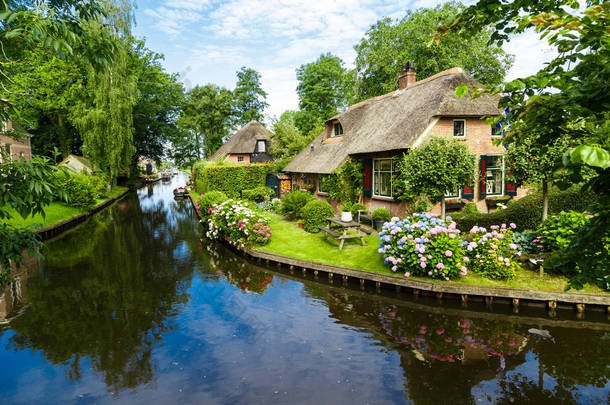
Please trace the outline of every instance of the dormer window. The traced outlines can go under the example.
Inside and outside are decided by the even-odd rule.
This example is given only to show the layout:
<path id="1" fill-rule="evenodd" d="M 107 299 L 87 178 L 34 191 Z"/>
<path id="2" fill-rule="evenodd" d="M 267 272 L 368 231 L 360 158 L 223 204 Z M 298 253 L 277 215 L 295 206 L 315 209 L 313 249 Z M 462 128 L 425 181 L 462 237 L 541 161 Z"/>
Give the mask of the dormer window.
<path id="1" fill-rule="evenodd" d="M 262 153 L 266 152 L 266 142 L 263 140 L 258 140 L 257 143 L 257 147 L 258 153 Z"/>
<path id="2" fill-rule="evenodd" d="M 335 123 L 333 126 L 333 137 L 339 137 L 343 136 L 343 129 L 341 124 L 339 123 Z"/>

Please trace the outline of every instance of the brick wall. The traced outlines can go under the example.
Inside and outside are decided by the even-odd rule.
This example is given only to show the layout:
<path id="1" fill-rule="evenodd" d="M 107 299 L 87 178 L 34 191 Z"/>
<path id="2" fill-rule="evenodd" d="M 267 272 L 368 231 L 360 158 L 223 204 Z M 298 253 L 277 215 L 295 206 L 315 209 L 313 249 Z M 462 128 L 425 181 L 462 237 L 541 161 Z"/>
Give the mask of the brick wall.
<path id="1" fill-rule="evenodd" d="M 9 144 L 11 159 L 18 160 L 23 155 L 28 162 L 31 158 L 31 150 L 30 143 L 28 138 L 23 139 L 22 141 L 18 141 L 14 139 L 4 135 L 0 135 L 0 147 L 4 152 Z"/>
<path id="2" fill-rule="evenodd" d="M 231 154 L 227 156 L 227 160 L 232 163 L 241 164 L 250 164 L 250 155 L 248 154 Z M 243 158 L 243 160 L 239 162 L 239 157 Z"/>

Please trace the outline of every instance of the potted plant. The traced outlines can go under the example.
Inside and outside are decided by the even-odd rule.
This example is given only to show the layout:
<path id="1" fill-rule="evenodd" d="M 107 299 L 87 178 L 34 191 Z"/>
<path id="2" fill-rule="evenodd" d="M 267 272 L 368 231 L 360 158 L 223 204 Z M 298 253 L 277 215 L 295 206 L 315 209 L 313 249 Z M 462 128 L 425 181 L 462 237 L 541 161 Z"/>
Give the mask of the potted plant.
<path id="1" fill-rule="evenodd" d="M 360 211 L 366 211 L 367 209 L 365 205 L 361 203 L 356 203 L 351 206 L 351 210 L 354 220 L 354 221 L 359 222 L 359 219 Z"/>
<path id="2" fill-rule="evenodd" d="M 497 208 L 498 204 L 505 204 L 513 197 L 509 196 L 500 196 L 496 197 L 489 197 L 485 199 L 488 210 Z"/>
<path id="3" fill-rule="evenodd" d="M 390 221 L 391 217 L 389 210 L 388 210 L 384 208 L 376 208 L 372 213 L 372 217 L 375 229 L 379 230 L 380 229 L 381 229 L 384 223 Z"/>
<path id="4" fill-rule="evenodd" d="M 352 208 L 352 204 L 348 202 L 345 202 L 341 207 L 341 221 L 344 222 L 351 222 L 353 219 L 351 208 Z"/>

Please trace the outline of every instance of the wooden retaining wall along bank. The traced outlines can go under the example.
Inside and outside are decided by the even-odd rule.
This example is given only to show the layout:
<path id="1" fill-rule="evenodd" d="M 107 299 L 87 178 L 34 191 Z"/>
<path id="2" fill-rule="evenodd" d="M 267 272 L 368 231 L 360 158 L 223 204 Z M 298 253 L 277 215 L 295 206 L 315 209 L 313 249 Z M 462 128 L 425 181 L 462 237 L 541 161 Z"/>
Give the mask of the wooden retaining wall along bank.
<path id="1" fill-rule="evenodd" d="M 79 214 L 75 216 L 53 225 L 40 229 L 35 232 L 43 242 L 44 241 L 51 239 L 73 228 L 83 222 L 90 217 L 98 213 L 115 202 L 121 199 L 128 194 L 132 190 L 128 190 L 118 196 L 105 201 L 95 206 L 87 212 Z"/>
<path id="2" fill-rule="evenodd" d="M 496 303 L 503 303 L 511 305 L 517 309 L 522 305 L 546 306 L 552 314 L 559 307 L 571 307 L 581 314 L 589 310 L 606 310 L 610 315 L 610 294 L 599 294 L 525 289 L 521 288 L 470 285 L 453 283 L 432 282 L 382 274 L 346 267 L 304 260 L 254 249 L 239 250 L 243 255 L 259 262 L 280 267 L 287 266 L 292 271 L 313 272 L 314 276 L 324 276 L 332 280 L 336 277 L 348 282 L 350 278 L 358 280 L 361 286 L 373 283 L 377 289 L 384 288 L 392 288 L 410 293 L 416 296 L 420 294 L 424 295 L 435 296 L 440 299 L 447 298 L 457 299 L 466 304 L 469 300 L 482 301 L 489 305 Z M 199 213 L 195 210 L 198 220 L 202 219 Z M 189 195 L 190 202 L 195 206 L 193 198 Z M 228 245 L 237 250 L 234 245 Z"/>

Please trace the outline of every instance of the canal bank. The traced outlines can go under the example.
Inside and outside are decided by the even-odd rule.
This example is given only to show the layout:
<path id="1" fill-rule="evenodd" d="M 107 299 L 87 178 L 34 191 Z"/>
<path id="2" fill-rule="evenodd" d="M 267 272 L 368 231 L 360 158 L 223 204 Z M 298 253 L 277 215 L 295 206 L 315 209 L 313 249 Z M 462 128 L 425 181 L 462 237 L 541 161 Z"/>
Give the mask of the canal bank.
<path id="1" fill-rule="evenodd" d="M 363 286 L 367 284 L 374 284 L 376 288 L 394 289 L 409 294 L 418 295 L 422 294 L 434 296 L 439 299 L 451 299 L 458 300 L 465 304 L 469 301 L 477 301 L 492 305 L 493 303 L 510 305 L 516 309 L 523 305 L 545 306 L 552 315 L 557 309 L 572 309 L 581 314 L 587 311 L 604 311 L 610 314 L 610 294 L 601 294 L 539 290 L 519 288 L 462 284 L 439 281 L 429 281 L 384 274 L 349 267 L 311 261 L 265 251 L 264 247 L 259 249 L 247 248 L 239 252 L 252 260 L 280 267 L 287 267 L 292 271 L 311 272 L 316 276 L 327 277 L 331 280 L 336 277 L 345 282 L 356 282 Z M 194 208 L 195 204 L 193 197 L 189 194 L 189 199 Z M 195 209 L 199 222 L 202 218 Z M 232 248 L 238 250 L 232 244 L 228 243 Z"/>

